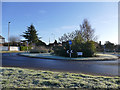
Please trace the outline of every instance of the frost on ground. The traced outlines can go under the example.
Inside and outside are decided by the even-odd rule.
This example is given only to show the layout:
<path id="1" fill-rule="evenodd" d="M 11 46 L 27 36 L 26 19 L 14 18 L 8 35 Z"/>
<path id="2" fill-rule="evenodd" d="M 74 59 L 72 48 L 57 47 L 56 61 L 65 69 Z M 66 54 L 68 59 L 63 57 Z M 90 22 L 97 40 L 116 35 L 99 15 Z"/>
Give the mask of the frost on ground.
<path id="1" fill-rule="evenodd" d="M 114 77 L 100 76 L 96 76 L 83 74 L 79 73 L 79 74 L 74 73 L 62 72 L 44 71 L 40 70 L 25 69 L 19 68 L 4 67 L 0 67 L 0 79 L 1 77 L 0 84 L 1 84 L 3 88 L 88 88 L 114 88 L 112 89 L 118 88 L 119 81 L 119 77 Z"/>

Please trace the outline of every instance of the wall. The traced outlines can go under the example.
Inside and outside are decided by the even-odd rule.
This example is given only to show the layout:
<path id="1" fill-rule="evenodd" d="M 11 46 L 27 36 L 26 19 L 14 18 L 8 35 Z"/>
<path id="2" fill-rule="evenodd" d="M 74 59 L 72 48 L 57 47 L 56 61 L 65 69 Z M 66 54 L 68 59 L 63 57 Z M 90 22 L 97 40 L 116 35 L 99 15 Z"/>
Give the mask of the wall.
<path id="1" fill-rule="evenodd" d="M 19 47 L 14 46 L 10 46 L 10 51 L 19 51 L 20 50 Z"/>
<path id="2" fill-rule="evenodd" d="M 10 46 L 10 51 L 19 51 L 21 49 L 18 47 L 14 46 Z M 8 51 L 8 46 L 0 46 L 0 51 Z"/>

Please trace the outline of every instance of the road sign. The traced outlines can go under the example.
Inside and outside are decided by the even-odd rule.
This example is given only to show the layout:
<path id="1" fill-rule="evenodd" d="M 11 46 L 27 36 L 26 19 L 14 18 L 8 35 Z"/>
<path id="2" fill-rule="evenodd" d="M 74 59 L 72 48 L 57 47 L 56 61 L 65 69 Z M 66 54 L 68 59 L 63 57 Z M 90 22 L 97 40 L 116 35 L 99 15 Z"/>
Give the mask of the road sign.
<path id="1" fill-rule="evenodd" d="M 67 50 L 67 53 L 73 53 L 73 50 Z"/>
<path id="2" fill-rule="evenodd" d="M 83 52 L 77 52 L 77 55 L 83 55 Z"/>
<path id="3" fill-rule="evenodd" d="M 73 50 L 71 50 L 70 53 L 73 53 Z"/>
<path id="4" fill-rule="evenodd" d="M 69 53 L 69 50 L 67 50 L 67 53 Z"/>
<path id="5" fill-rule="evenodd" d="M 71 39 L 69 42 L 70 46 L 72 43 Z"/>

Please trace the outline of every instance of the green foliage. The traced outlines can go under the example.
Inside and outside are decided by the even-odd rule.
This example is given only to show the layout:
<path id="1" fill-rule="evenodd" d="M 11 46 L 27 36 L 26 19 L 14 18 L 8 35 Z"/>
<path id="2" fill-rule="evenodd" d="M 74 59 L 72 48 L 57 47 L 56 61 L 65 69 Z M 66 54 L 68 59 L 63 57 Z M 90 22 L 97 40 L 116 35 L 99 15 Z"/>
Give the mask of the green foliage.
<path id="1" fill-rule="evenodd" d="M 93 56 L 96 50 L 95 46 L 93 41 L 88 41 L 82 45 L 82 50 L 81 50 L 83 53 L 84 58 L 85 57 L 89 57 Z"/>
<path id="2" fill-rule="evenodd" d="M 89 57 L 93 56 L 96 50 L 95 46 L 93 41 L 88 41 L 84 43 L 80 43 L 75 41 L 76 42 L 72 41 L 73 43 L 71 47 L 72 51 L 73 49 L 72 57 L 79 57 L 77 54 L 77 52 L 83 52 L 83 57 Z M 69 42 L 66 43 L 62 46 L 57 46 L 53 48 L 55 54 L 61 56 L 69 57 L 69 53 L 67 53 L 67 50 L 69 50 L 69 46 L 70 47 L 68 43 Z"/>
<path id="3" fill-rule="evenodd" d="M 92 29 L 90 24 L 89 23 L 87 19 L 84 20 L 82 25 L 80 25 L 80 30 L 77 30 L 73 32 L 66 34 L 65 34 L 60 38 L 58 39 L 63 42 L 63 41 L 66 42 L 63 46 L 59 47 L 57 47 L 54 49 L 54 53 L 57 55 L 64 56 L 69 56 L 69 54 L 67 54 L 67 50 L 69 50 L 69 46 L 70 47 L 68 43 L 69 39 L 70 40 L 72 41 L 71 50 L 73 50 L 72 57 L 79 57 L 77 54 L 77 52 L 83 52 L 83 57 L 89 57 L 93 56 L 96 50 L 94 39 L 95 41 L 96 37 L 94 34 L 94 29 Z"/>
<path id="4" fill-rule="evenodd" d="M 68 55 L 66 53 L 67 49 L 65 47 L 61 46 L 55 46 L 53 49 L 55 54 L 59 56 L 63 56 L 67 57 Z"/>
<path id="5" fill-rule="evenodd" d="M 24 33 L 23 31 L 24 34 L 22 36 L 26 39 L 27 39 L 30 44 L 35 44 L 39 39 L 37 35 L 38 35 L 36 30 L 34 26 L 32 25 L 31 24 L 28 28 L 28 31 L 27 29 Z"/>
<path id="6" fill-rule="evenodd" d="M 21 46 L 20 49 L 20 51 L 27 51 L 27 46 Z M 28 49 L 29 50 L 32 48 L 29 46 Z"/>

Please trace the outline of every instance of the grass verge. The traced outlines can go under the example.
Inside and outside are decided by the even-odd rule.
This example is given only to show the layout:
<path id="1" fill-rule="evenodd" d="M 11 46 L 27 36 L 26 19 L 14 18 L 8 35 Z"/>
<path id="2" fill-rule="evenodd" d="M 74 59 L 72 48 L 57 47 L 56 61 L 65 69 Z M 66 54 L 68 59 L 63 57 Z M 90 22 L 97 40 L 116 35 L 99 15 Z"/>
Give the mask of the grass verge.
<path id="1" fill-rule="evenodd" d="M 15 53 L 24 52 L 26 51 L 0 51 L 0 53 Z"/>
<path id="2" fill-rule="evenodd" d="M 44 71 L 40 70 L 24 69 L 20 68 L 6 67 L 0 67 L 0 79 L 1 77 L 0 84 L 1 84 L 3 88 L 85 88 L 83 89 L 88 88 L 86 89 L 91 88 L 110 88 L 117 89 L 119 85 L 118 85 L 120 81 L 119 82 L 119 77 L 115 77 L 101 76 L 96 76 L 83 74 L 79 73 L 79 74 L 74 73 L 62 72 Z"/>

